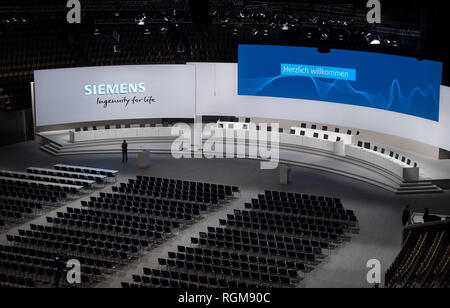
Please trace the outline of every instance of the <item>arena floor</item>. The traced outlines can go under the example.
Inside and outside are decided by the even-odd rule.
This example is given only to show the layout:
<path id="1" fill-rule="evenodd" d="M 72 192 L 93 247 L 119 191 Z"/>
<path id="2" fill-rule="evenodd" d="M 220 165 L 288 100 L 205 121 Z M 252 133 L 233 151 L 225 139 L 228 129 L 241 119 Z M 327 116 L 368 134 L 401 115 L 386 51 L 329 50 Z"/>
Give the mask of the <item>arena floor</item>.
<path id="1" fill-rule="evenodd" d="M 168 155 L 152 155 L 150 168 L 144 170 L 138 169 L 136 156 L 130 156 L 129 164 L 121 164 L 121 155 L 82 155 L 62 157 L 53 157 L 41 151 L 37 142 L 26 142 L 2 148 L 0 152 L 0 169 L 23 171 L 27 167 L 49 167 L 57 163 L 89 166 L 119 170 L 118 183 L 139 175 L 147 175 L 237 185 L 241 191 L 239 198 L 217 211 L 212 213 L 160 246 L 149 250 L 139 259 L 129 266 L 122 269 L 98 285 L 98 287 L 120 287 L 120 281 L 130 281 L 132 274 L 141 273 L 143 266 L 156 267 L 158 257 L 167 257 L 167 252 L 176 250 L 177 245 L 188 245 L 192 236 L 198 236 L 198 232 L 207 230 L 207 226 L 218 226 L 219 220 L 235 209 L 244 207 L 244 203 L 255 197 L 266 189 L 340 197 L 345 208 L 353 210 L 358 218 L 360 230 L 358 234 L 351 234 L 351 240 L 343 244 L 329 256 L 312 272 L 307 274 L 298 287 L 371 287 L 366 281 L 366 262 L 370 259 L 377 259 L 381 261 L 383 272 L 388 268 L 400 250 L 402 230 L 401 215 L 405 205 L 410 203 L 412 211 L 420 211 L 427 206 L 432 213 L 450 215 L 450 192 L 445 192 L 440 194 L 399 196 L 376 187 L 353 179 L 307 168 L 293 167 L 291 171 L 291 183 L 287 185 L 279 185 L 279 170 L 260 170 L 258 161 L 230 159 L 214 160 L 199 159 L 177 160 Z M 24 225 L 2 230 L 0 242 L 5 243 L 5 233 L 11 234 Z M 53 213 L 49 212 L 41 217 L 26 223 L 45 223 L 45 216 Z M 67 203 L 63 206 L 80 207 L 80 199 Z M 110 184 L 103 191 L 111 191 Z M 88 199 L 89 195 L 84 195 L 82 199 Z M 92 194 L 98 194 L 98 189 Z"/>

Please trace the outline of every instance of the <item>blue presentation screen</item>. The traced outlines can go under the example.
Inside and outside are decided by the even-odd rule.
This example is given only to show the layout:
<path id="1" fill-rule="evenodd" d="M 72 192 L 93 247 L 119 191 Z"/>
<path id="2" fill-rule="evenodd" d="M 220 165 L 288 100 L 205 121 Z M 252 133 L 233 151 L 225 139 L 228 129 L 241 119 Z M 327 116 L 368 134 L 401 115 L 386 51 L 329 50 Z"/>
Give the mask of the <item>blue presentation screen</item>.
<path id="1" fill-rule="evenodd" d="M 316 48 L 279 46 L 239 45 L 239 59 L 238 94 L 243 95 L 276 97 L 322 101 L 356 105 L 402 113 L 435 121 L 439 121 L 439 103 L 440 87 L 442 80 L 442 63 L 426 60 L 422 61 L 412 58 L 374 53 L 343 50 L 333 50 L 329 53 L 319 53 Z"/>

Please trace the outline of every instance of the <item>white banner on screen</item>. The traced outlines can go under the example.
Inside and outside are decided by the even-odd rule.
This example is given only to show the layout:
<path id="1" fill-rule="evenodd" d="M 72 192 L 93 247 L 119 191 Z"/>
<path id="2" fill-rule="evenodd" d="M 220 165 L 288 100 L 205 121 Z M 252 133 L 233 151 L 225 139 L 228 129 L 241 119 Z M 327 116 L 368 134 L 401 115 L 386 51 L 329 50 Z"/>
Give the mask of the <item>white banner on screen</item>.
<path id="1" fill-rule="evenodd" d="M 440 101 L 440 120 L 437 122 L 404 114 L 382 110 L 342 104 L 306 100 L 248 96 L 239 96 L 237 91 L 238 85 L 238 64 L 212 63 L 195 63 L 197 79 L 197 104 L 196 109 L 198 115 L 217 115 L 291 120 L 296 121 L 307 121 L 362 129 L 410 139 L 445 149 L 450 151 L 450 88 L 442 86 Z"/>
<path id="2" fill-rule="evenodd" d="M 118 66 L 77 68 L 35 71 L 35 92 L 36 126 L 45 126 L 74 123 L 149 118 L 193 118 L 195 114 L 195 65 L 140 65 L 138 66 Z"/>

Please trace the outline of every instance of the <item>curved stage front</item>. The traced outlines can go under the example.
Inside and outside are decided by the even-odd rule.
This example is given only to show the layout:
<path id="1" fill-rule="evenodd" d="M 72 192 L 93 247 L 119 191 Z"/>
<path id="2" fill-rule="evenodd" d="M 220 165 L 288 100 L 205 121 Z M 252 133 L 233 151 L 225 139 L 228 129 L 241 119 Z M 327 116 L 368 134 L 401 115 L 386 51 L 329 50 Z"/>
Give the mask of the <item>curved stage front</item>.
<path id="1" fill-rule="evenodd" d="M 316 146 L 320 144 L 327 144 L 314 138 L 304 136 L 309 141 L 292 143 L 284 141 L 291 136 L 282 136 L 278 147 L 279 153 L 279 164 L 313 169 L 333 173 L 367 183 L 397 194 L 409 194 L 438 193 L 443 191 L 440 187 L 446 187 L 450 179 L 445 178 L 445 174 L 450 174 L 450 165 L 443 161 L 437 161 L 417 156 L 412 156 L 420 167 L 420 172 L 416 181 L 407 180 L 388 166 L 374 162 L 370 157 L 363 157 L 359 158 L 354 155 L 345 155 L 345 153 L 338 153 L 325 146 Z M 70 142 L 73 137 L 73 131 L 61 131 L 55 132 L 39 133 L 42 145 L 41 149 L 52 155 L 57 156 L 91 154 L 121 154 L 121 144 L 124 138 L 123 136 L 115 138 L 87 140 L 74 142 Z M 129 154 L 136 154 L 145 150 L 155 154 L 182 154 L 190 156 L 199 155 L 207 155 L 211 156 L 218 153 L 205 151 L 201 152 L 195 151 L 193 147 L 180 149 L 174 152 L 172 150 L 173 143 L 179 137 L 171 136 L 171 127 L 152 128 L 152 136 L 126 138 L 129 145 Z M 249 149 L 254 145 L 251 140 L 236 140 L 225 142 L 224 148 L 234 148 L 240 146 L 246 148 L 245 153 L 249 153 Z M 251 157 L 247 155 L 238 157 L 242 159 L 255 159 L 262 160 L 262 157 Z M 121 129 L 124 134 L 127 129 Z"/>

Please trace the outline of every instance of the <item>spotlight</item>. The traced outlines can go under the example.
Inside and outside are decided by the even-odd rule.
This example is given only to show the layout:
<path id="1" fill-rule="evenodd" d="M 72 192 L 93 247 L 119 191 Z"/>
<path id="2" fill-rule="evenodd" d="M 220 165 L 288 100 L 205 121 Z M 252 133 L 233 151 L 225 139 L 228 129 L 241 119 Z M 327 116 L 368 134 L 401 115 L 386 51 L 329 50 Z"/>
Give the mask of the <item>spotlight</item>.
<path id="1" fill-rule="evenodd" d="M 286 23 L 282 25 L 281 30 L 285 31 L 289 30 L 289 27 L 287 23 Z"/>
<path id="2" fill-rule="evenodd" d="M 137 25 L 140 26 L 144 26 L 145 24 L 146 19 L 146 15 L 144 14 L 142 14 L 142 16 L 137 18 L 136 21 L 137 21 Z"/>
<path id="3" fill-rule="evenodd" d="M 374 37 L 369 37 L 367 38 L 370 43 L 370 45 L 381 45 L 381 38 L 377 35 Z"/>
<path id="4" fill-rule="evenodd" d="M 267 29 L 263 31 L 263 35 L 266 36 L 270 35 L 269 34 L 269 32 Z"/>
<path id="5" fill-rule="evenodd" d="M 93 34 L 96 36 L 100 35 L 100 32 L 98 28 L 95 28 Z"/>
<path id="6" fill-rule="evenodd" d="M 150 35 L 151 33 L 151 32 L 148 28 L 144 30 L 144 35 Z"/>
<path id="7" fill-rule="evenodd" d="M 272 22 L 268 22 L 267 25 L 272 28 L 275 28 L 276 24 L 275 26 L 275 22 L 271 21 Z"/>
<path id="8" fill-rule="evenodd" d="M 162 27 L 161 29 L 161 33 L 165 34 L 168 30 L 166 27 Z"/>

